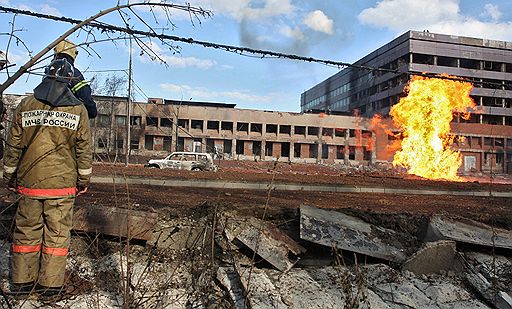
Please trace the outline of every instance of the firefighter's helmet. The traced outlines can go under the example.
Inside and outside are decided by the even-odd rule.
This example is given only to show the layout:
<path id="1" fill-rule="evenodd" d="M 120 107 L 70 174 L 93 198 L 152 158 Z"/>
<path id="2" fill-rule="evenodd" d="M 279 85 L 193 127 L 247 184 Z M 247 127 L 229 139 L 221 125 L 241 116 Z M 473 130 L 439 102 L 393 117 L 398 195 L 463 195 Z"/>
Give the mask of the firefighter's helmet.
<path id="1" fill-rule="evenodd" d="M 74 74 L 74 69 L 71 63 L 70 63 L 65 59 L 56 59 L 51 62 L 48 67 L 45 68 L 45 78 L 54 79 L 58 81 L 63 82 L 70 84 L 73 78 Z"/>
<path id="2" fill-rule="evenodd" d="M 75 59 L 78 53 L 76 45 L 70 41 L 66 39 L 57 44 L 54 49 L 55 54 L 66 54 Z"/>

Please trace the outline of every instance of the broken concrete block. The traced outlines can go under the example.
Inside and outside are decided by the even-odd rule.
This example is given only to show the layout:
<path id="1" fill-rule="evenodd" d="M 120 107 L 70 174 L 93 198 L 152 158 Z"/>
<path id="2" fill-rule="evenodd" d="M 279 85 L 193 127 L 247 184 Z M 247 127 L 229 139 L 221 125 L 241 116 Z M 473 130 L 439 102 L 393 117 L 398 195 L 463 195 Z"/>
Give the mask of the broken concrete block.
<path id="1" fill-rule="evenodd" d="M 306 250 L 298 244 L 292 239 L 277 228 L 269 223 L 252 217 L 242 219 L 237 215 L 233 213 L 227 213 L 223 215 L 225 231 L 226 236 L 230 241 L 237 240 L 241 242 L 252 250 L 279 270 L 284 271 L 288 270 L 296 263 L 287 257 L 290 252 L 297 256 Z"/>
<path id="2" fill-rule="evenodd" d="M 217 278 L 222 285 L 226 288 L 230 296 L 233 303 L 235 309 L 244 309 L 248 308 L 245 297 L 245 292 L 241 284 L 240 279 L 236 271 L 230 268 L 226 267 L 219 267 L 217 274 Z"/>
<path id="3" fill-rule="evenodd" d="M 471 272 L 466 274 L 466 278 L 468 283 L 485 299 L 491 303 L 499 309 L 512 309 L 512 297 L 507 293 L 503 291 L 499 291 L 495 289 L 492 285 L 482 274 L 478 273 L 473 273 Z"/>
<path id="4" fill-rule="evenodd" d="M 161 249 L 181 250 L 182 249 L 194 249 L 204 247 L 207 243 L 211 243 L 212 239 L 212 232 L 211 225 L 207 223 L 207 218 L 205 217 L 198 220 L 183 219 L 158 222 L 154 227 L 151 237 L 147 242 L 149 245 L 153 245 Z"/>
<path id="5" fill-rule="evenodd" d="M 102 233 L 107 235 L 125 237 L 132 239 L 148 240 L 151 236 L 154 226 L 158 219 L 158 214 L 153 212 L 141 211 L 130 209 L 92 205 L 85 207 L 75 207 L 73 217 L 73 225 L 72 229 L 78 231 L 93 232 Z"/>
<path id="6" fill-rule="evenodd" d="M 398 305 L 403 308 L 429 308 L 432 302 L 428 297 L 413 284 L 409 282 L 404 282 L 400 283 L 385 283 L 377 285 L 371 289 L 384 300 L 387 304 L 392 305 Z"/>
<path id="7" fill-rule="evenodd" d="M 467 219 L 455 220 L 438 216 L 434 216 L 430 221 L 426 237 L 427 240 L 436 240 L 447 239 L 466 243 L 499 248 L 512 249 L 512 231 L 497 228 L 493 228 L 489 226 L 479 222 Z"/>
<path id="8" fill-rule="evenodd" d="M 330 247 L 335 247 L 339 249 L 351 251 L 395 262 L 403 262 L 406 258 L 403 249 L 398 248 L 386 243 L 386 239 L 381 239 L 379 235 L 389 235 L 389 237 L 398 237 L 394 231 L 374 226 L 358 218 L 354 217 L 335 211 L 330 211 L 303 205 L 301 205 L 300 210 L 301 215 L 300 220 L 300 236 L 302 239 Z"/>
<path id="9" fill-rule="evenodd" d="M 410 271 L 417 275 L 439 273 L 442 271 L 452 270 L 455 259 L 456 251 L 456 243 L 453 241 L 442 240 L 442 241 L 431 242 L 427 243 L 404 263 L 403 270 Z"/>

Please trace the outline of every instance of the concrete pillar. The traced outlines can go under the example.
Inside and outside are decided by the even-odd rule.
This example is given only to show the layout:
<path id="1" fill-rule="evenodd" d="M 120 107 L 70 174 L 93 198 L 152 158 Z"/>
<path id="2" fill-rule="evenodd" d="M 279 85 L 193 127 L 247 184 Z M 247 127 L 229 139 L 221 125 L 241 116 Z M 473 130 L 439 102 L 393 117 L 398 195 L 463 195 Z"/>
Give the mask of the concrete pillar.
<path id="1" fill-rule="evenodd" d="M 293 162 L 294 156 L 295 143 L 290 141 L 290 150 L 289 159 L 290 163 L 292 160 Z M 295 131 L 294 130 L 294 126 L 292 126 L 291 132 Z"/>
<path id="2" fill-rule="evenodd" d="M 266 140 L 262 139 L 261 142 L 261 154 L 260 159 L 264 161 L 266 160 Z"/>
<path id="3" fill-rule="evenodd" d="M 236 158 L 236 153 L 237 141 L 236 139 L 232 139 L 231 157 L 234 158 Z"/>

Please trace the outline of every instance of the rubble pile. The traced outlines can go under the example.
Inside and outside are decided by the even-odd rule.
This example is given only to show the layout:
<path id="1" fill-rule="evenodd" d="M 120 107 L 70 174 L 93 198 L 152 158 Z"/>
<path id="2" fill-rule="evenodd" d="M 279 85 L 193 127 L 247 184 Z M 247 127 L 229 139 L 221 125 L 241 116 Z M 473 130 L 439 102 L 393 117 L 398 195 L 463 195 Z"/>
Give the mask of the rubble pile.
<path id="1" fill-rule="evenodd" d="M 500 229 L 471 220 L 437 215 L 421 219 L 379 214 L 374 217 L 369 212 L 348 210 L 342 212 L 301 205 L 295 216 L 287 219 L 271 217 L 266 213 L 250 215 L 239 213 L 228 205 L 205 203 L 185 216 L 174 217 L 164 212 L 147 214 L 116 211 L 116 218 L 105 216 L 109 220 L 121 220 L 126 226 L 125 233 L 102 229 L 100 225 L 76 225 L 68 264 L 67 289 L 58 299 L 44 300 L 33 294 L 27 299 L 6 296 L 0 300 L 5 308 L 7 300 L 13 308 L 35 308 L 49 304 L 66 308 L 325 308 L 512 308 L 512 231 Z M 1 248 L 0 271 L 3 287 L 8 288 L 8 268 L 9 244 L 5 242 Z M 140 227 L 142 222 L 130 219 L 147 217 L 144 233 L 135 233 L 130 237 L 130 222 Z M 425 219 L 425 225 L 415 224 Z M 102 234 L 93 233 L 93 229 L 99 230 Z"/>

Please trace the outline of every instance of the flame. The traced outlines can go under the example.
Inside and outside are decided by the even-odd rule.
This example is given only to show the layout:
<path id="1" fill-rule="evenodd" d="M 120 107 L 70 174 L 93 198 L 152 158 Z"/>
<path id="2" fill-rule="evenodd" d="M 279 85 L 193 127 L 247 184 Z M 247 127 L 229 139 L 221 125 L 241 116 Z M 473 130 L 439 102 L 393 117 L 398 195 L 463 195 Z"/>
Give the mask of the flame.
<path id="1" fill-rule="evenodd" d="M 454 112 L 461 113 L 465 119 L 469 118 L 469 108 L 474 108 L 475 104 L 469 95 L 473 87 L 471 83 L 438 78 L 431 78 L 414 76 L 406 88 L 407 96 L 402 98 L 399 103 L 391 108 L 390 114 L 396 126 L 402 130 L 403 139 L 401 143 L 401 149 L 394 156 L 393 165 L 407 168 L 408 173 L 431 179 L 439 179 L 458 180 L 457 171 L 462 163 L 460 152 L 450 149 L 454 142 L 454 136 L 450 134 L 450 122 L 452 121 Z M 440 75 L 445 77 L 449 75 Z"/>

